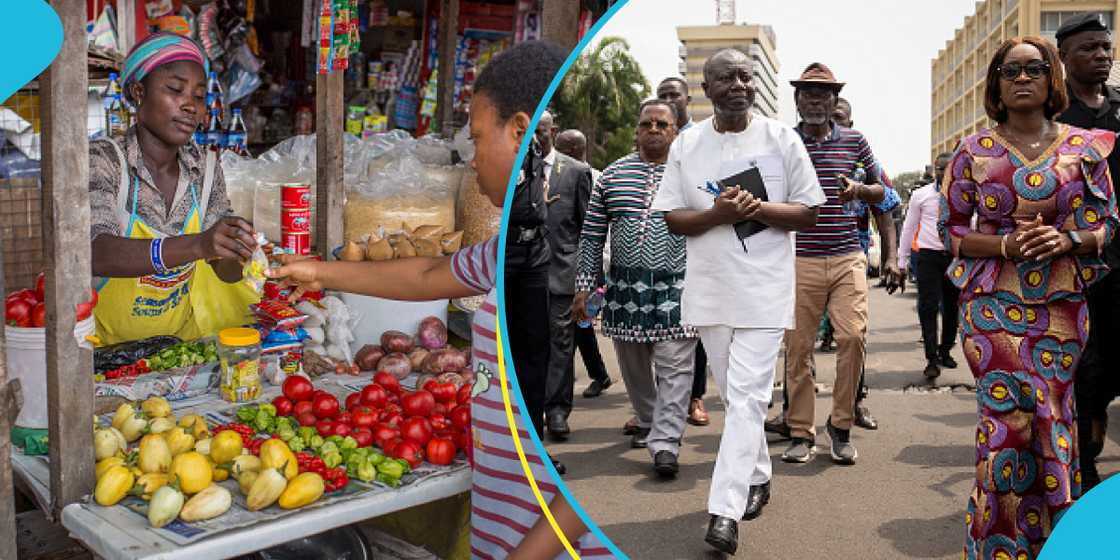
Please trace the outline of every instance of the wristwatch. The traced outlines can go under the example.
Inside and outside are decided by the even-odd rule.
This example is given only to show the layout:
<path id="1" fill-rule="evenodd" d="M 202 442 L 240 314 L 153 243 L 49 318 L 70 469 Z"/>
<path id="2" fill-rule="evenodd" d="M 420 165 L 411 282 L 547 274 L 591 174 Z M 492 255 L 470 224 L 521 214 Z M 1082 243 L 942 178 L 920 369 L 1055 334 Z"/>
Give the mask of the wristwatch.
<path id="1" fill-rule="evenodd" d="M 1071 230 L 1066 232 L 1068 237 L 1072 243 L 1071 253 L 1079 249 L 1083 243 L 1081 238 L 1077 231 Z"/>

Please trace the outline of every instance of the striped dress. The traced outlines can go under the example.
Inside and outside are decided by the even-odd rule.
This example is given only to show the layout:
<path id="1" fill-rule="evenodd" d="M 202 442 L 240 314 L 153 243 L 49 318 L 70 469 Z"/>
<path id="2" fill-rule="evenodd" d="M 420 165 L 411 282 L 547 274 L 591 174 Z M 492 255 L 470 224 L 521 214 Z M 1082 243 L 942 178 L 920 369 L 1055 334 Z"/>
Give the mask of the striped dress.
<path id="1" fill-rule="evenodd" d="M 471 502 L 471 558 L 482 559 L 506 558 L 541 516 L 541 509 L 530 487 L 515 448 L 504 406 L 497 364 L 496 326 L 497 302 L 496 281 L 498 240 L 496 236 L 480 244 L 462 249 L 453 255 L 452 272 L 459 283 L 487 296 L 475 315 L 472 327 L 472 366 L 477 376 L 475 391 L 483 390 L 472 398 L 473 480 Z M 513 411 L 521 444 L 546 504 L 552 500 L 558 489 L 546 470 L 526 429 L 519 407 L 513 403 Z M 572 544 L 581 557 L 589 559 L 613 557 L 590 532 Z M 557 558 L 568 558 L 566 551 Z"/>
<path id="2" fill-rule="evenodd" d="M 650 210 L 665 169 L 664 164 L 645 163 L 637 153 L 631 153 L 607 167 L 593 189 L 581 234 L 576 282 L 577 291 L 595 290 L 597 272 L 601 271 L 604 250 L 609 230 L 611 263 L 606 282 L 607 290 L 602 315 L 602 330 L 605 335 L 622 342 L 647 343 L 695 337 L 695 330 L 681 325 L 681 295 L 684 285 L 686 257 L 686 241 L 684 237 L 670 233 L 664 219 L 664 213 Z"/>
<path id="3" fill-rule="evenodd" d="M 810 229 L 798 232 L 796 239 L 796 256 L 801 257 L 823 257 L 844 255 L 862 250 L 857 225 L 857 218 L 847 215 L 838 197 L 843 187 L 838 175 L 851 176 L 858 164 L 862 164 L 869 177 L 881 176 L 881 170 L 864 136 L 855 130 L 833 125 L 830 137 L 822 142 L 805 135 L 800 127 L 797 128 L 817 172 L 819 182 L 828 200 L 820 207 L 816 225 Z"/>

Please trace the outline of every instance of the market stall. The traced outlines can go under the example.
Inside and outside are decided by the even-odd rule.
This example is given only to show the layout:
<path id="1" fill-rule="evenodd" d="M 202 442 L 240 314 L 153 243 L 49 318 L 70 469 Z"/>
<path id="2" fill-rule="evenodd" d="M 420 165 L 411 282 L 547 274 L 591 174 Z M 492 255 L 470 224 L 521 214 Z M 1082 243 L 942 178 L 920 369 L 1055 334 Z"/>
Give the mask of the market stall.
<path id="1" fill-rule="evenodd" d="M 457 0 L 111 2 L 118 32 L 107 40 L 103 33 L 104 3 L 55 2 L 65 36 L 60 54 L 37 83 L 35 135 L 41 133 L 42 267 L 44 273 L 37 288 L 24 285 L 28 309 L 42 303 L 42 317 L 9 325 L 0 333 L 0 455 L 6 457 L 12 423 L 27 429 L 10 453 L 13 464 L 0 460 L 0 531 L 13 527 L 14 501 L 5 489 L 15 485 L 53 519 L 102 558 L 229 557 L 466 492 L 469 482 L 469 355 L 453 347 L 467 344 L 470 302 L 393 302 L 321 293 L 289 309 L 276 285 L 259 287 L 265 303 L 254 315 L 255 334 L 240 333 L 261 381 L 238 386 L 229 382 L 238 370 L 220 353 L 233 344 L 228 332 L 199 340 L 144 341 L 127 359 L 113 360 L 114 348 L 93 349 L 80 307 L 96 305 L 96 293 L 90 298 L 88 139 L 105 122 L 104 132 L 112 133 L 112 57 L 107 55 L 103 74 L 86 66 L 93 48 L 123 51 L 149 31 L 180 23 L 162 19 L 189 11 L 217 30 L 210 37 L 233 55 L 215 57 L 222 77 L 216 89 L 232 119 L 217 118 L 224 145 L 217 146 L 200 130 L 199 143 L 220 152 L 235 210 L 251 216 L 276 252 L 315 251 L 321 259 L 378 260 L 447 254 L 497 233 L 497 214 L 479 194 L 453 135 L 465 124 L 473 73 L 497 50 L 517 40 L 550 35 L 573 47 L 583 28 L 607 6 L 557 0 L 461 3 Z M 301 464 L 313 460 L 335 462 L 331 476 L 313 473 L 324 488 L 307 501 L 249 511 L 252 486 L 233 473 L 220 452 L 174 441 L 178 434 L 200 428 L 215 438 L 231 426 L 246 407 L 284 407 L 274 403 L 285 380 L 304 372 L 337 410 L 302 418 L 298 409 L 274 415 L 286 420 L 248 427 L 242 444 L 246 458 L 282 444 Z M 159 528 L 147 515 L 168 467 L 141 464 L 147 447 L 180 446 L 168 458 L 201 455 L 211 480 L 204 488 L 180 489 L 185 504 Z M 303 36 L 288 37 L 288 61 L 309 63 L 311 72 L 276 72 L 276 61 L 251 46 L 269 30 L 288 25 L 283 6 L 296 5 L 303 35 L 311 28 L 311 46 L 296 48 Z M 11 362 L 13 339 L 24 334 L 36 334 L 44 373 Z M 386 479 L 374 464 L 406 465 L 396 479 Z M 415 395 L 439 396 L 428 409 L 405 406 Z M 149 434 L 128 433 L 112 424 L 144 422 Z M 286 205 L 285 192 L 303 189 L 303 208 Z M 110 427 L 123 438 L 120 447 L 105 456 Z M 91 86 L 108 93 L 108 104 L 90 103 Z M 146 497 L 117 495 L 123 486 L 147 488 Z M 283 476 L 282 494 L 307 472 Z M 376 409 L 373 427 L 391 427 L 374 440 L 368 417 Z M 371 403 L 352 398 L 367 391 L 382 391 Z M 207 503 L 195 505 L 185 517 L 180 512 L 202 493 Z M 145 411 L 121 418 L 122 406 Z M 316 47 L 316 39 L 329 41 L 325 56 Z M 329 24 L 309 27 L 303 23 L 328 18 Z M 314 134 L 303 134 L 310 111 Z M 393 372 L 377 383 L 372 371 Z M 181 424 L 198 414 L 204 424 Z M 277 112 L 289 112 L 290 130 Z M 91 419 L 96 415 L 96 437 L 91 438 Z M 415 460 L 421 447 L 429 460 Z"/>

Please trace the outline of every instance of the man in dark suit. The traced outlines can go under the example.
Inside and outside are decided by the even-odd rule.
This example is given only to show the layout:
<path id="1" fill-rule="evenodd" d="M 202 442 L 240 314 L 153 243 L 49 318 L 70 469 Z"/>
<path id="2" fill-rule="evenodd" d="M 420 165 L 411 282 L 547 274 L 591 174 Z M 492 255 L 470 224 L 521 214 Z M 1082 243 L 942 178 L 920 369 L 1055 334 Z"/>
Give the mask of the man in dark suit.
<path id="1" fill-rule="evenodd" d="M 551 252 L 549 275 L 549 305 L 551 345 L 546 386 L 546 428 L 554 439 L 565 439 L 570 432 L 567 420 L 572 408 L 574 379 L 574 347 L 575 325 L 571 317 L 571 304 L 575 289 L 575 278 L 578 256 L 578 243 L 592 187 L 590 166 L 558 152 L 553 146 L 556 131 L 551 114 L 546 111 L 540 120 L 535 135 L 541 147 L 545 167 L 548 239 Z"/>

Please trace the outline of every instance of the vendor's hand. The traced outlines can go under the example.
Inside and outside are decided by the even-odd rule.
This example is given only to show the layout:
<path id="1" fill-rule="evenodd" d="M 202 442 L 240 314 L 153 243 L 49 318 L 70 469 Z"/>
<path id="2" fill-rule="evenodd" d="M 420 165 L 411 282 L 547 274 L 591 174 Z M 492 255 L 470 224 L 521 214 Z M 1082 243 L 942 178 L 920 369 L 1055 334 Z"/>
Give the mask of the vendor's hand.
<path id="1" fill-rule="evenodd" d="M 281 263 L 280 267 L 267 269 L 266 274 L 271 279 L 279 279 L 282 287 L 294 287 L 289 299 L 290 302 L 296 302 L 307 292 L 313 292 L 323 290 L 319 277 L 319 270 L 323 263 L 305 256 L 289 255 L 282 255 L 279 259 Z"/>
<path id="2" fill-rule="evenodd" d="M 1019 244 L 1018 250 L 1024 258 L 1040 261 L 1057 257 L 1071 250 L 1073 246 L 1067 235 L 1052 226 L 1043 224 L 1040 213 L 1033 221 L 1021 224 L 1015 235 Z"/>
<path id="3" fill-rule="evenodd" d="M 900 269 L 897 264 L 888 260 L 884 266 L 883 274 L 885 281 L 887 294 L 892 294 L 898 290 L 900 294 L 905 293 L 906 285 L 906 278 L 905 269 Z"/>
<path id="4" fill-rule="evenodd" d="M 235 259 L 243 263 L 251 258 L 257 247 L 254 237 L 255 233 L 251 224 L 242 218 L 231 216 L 220 219 L 213 227 L 198 235 L 203 260 Z"/>
<path id="5" fill-rule="evenodd" d="M 591 292 L 587 291 L 580 291 L 573 296 L 571 312 L 573 321 L 578 323 L 588 319 L 586 311 L 586 304 Z"/>
<path id="6" fill-rule="evenodd" d="M 844 175 L 840 175 L 839 178 L 844 186 L 838 195 L 840 202 L 843 203 L 861 199 L 861 193 L 863 192 L 865 185 L 854 181 Z"/>

